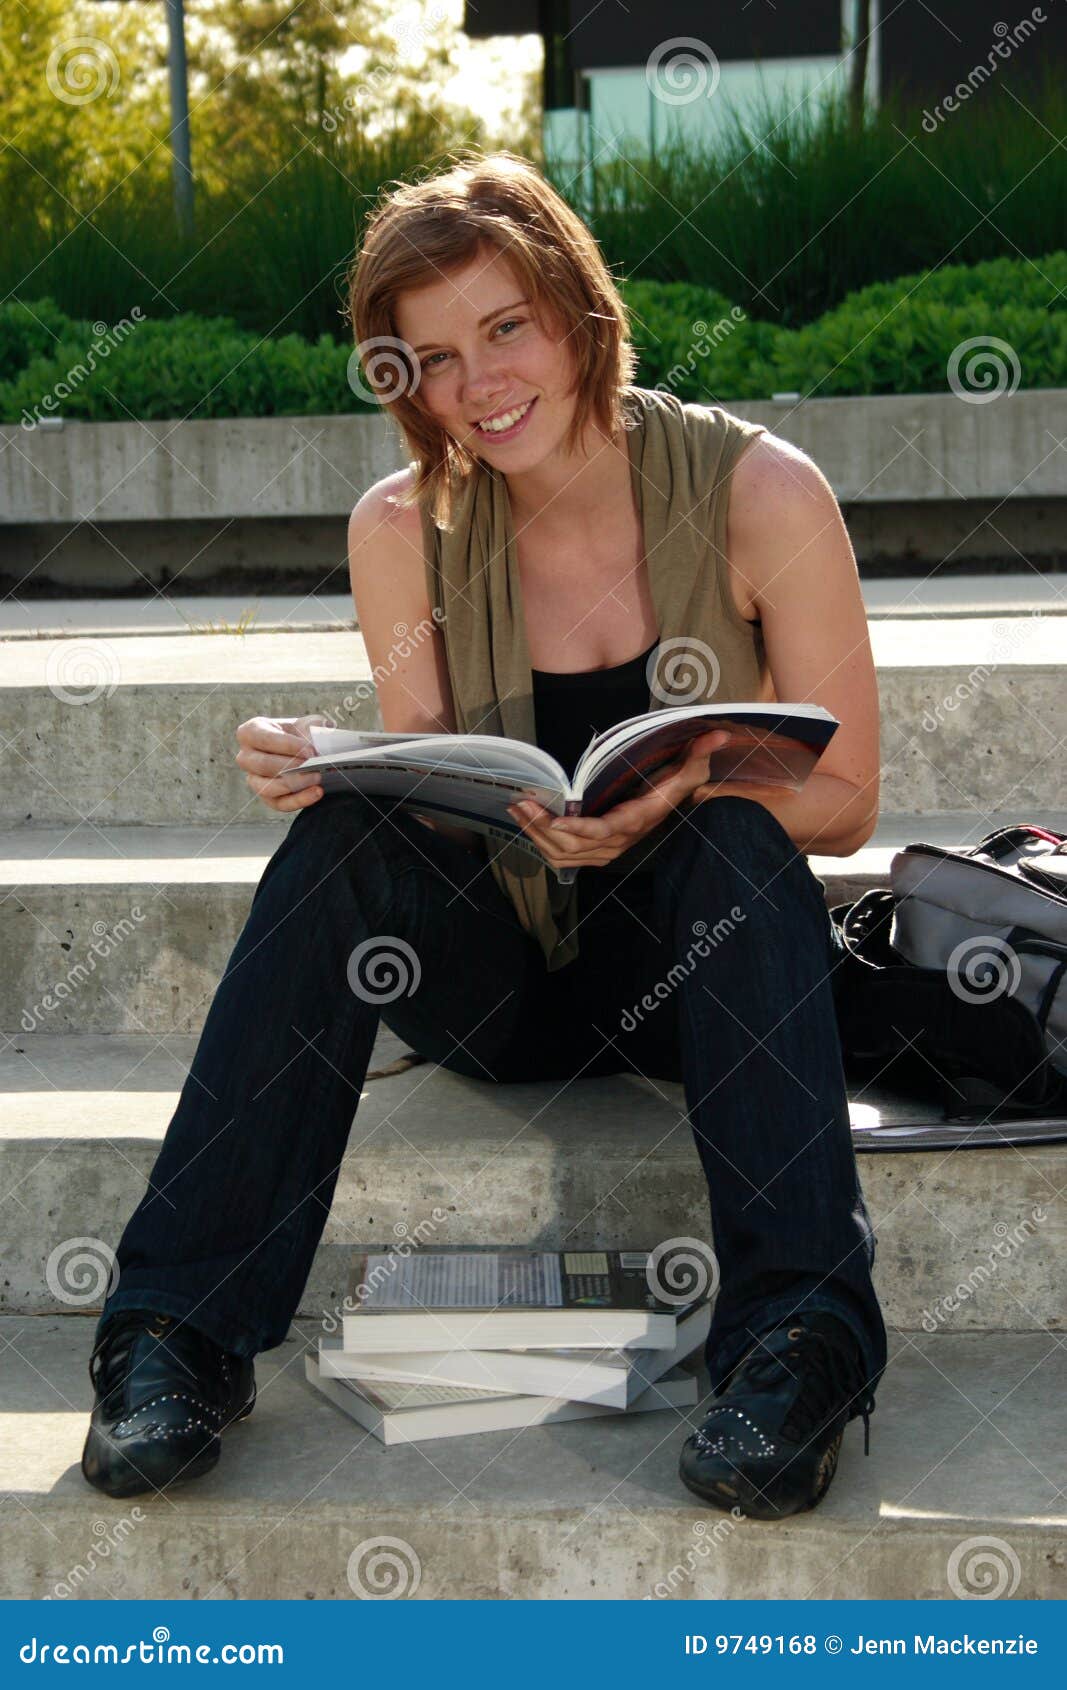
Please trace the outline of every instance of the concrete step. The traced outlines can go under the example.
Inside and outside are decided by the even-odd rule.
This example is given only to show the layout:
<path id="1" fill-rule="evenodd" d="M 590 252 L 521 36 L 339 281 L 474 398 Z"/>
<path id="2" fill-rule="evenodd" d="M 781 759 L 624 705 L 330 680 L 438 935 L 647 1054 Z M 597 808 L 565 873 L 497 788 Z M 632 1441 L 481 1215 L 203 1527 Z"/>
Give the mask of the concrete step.
<path id="1" fill-rule="evenodd" d="M 0 603 L 0 640 L 55 638 L 119 638 L 132 635 L 210 632 L 315 632 L 356 627 L 351 595 L 309 591 L 305 594 L 185 594 L 162 590 L 121 597 L 57 599 L 10 596 Z M 1026 570 L 1018 574 L 971 574 L 947 569 L 941 572 L 860 579 L 868 617 L 958 617 L 1048 614 L 1067 614 L 1067 574 Z"/>
<path id="2" fill-rule="evenodd" d="M 222 1461 L 209 1476 L 160 1494 L 114 1502 L 87 1487 L 78 1465 L 92 1398 L 86 1368 L 91 1341 L 89 1320 L 46 1318 L 2 1321 L 4 1441 L 0 1453 L 0 1513 L 7 1552 L 0 1562 L 0 1598 L 353 1599 L 383 1538 L 399 1561 L 397 1593 L 421 1599 L 951 1598 L 968 1592 L 1053 1600 L 1067 1595 L 1062 1404 L 1067 1384 L 1067 1349 L 1048 1334 L 896 1336 L 873 1419 L 870 1458 L 864 1459 L 858 1422 L 847 1429 L 836 1481 L 820 1507 L 781 1524 L 733 1519 L 706 1507 L 682 1486 L 676 1472 L 680 1447 L 703 1407 L 576 1422 L 385 1449 L 304 1382 L 302 1354 L 316 1332 L 312 1326 L 256 1360 L 258 1402 L 250 1417 L 224 1434 Z M 973 1579 L 993 1559 L 1000 1589 L 982 1589 Z"/>
<path id="3" fill-rule="evenodd" d="M 449 1245 L 493 1241 L 554 1247 L 647 1247 L 672 1237 L 710 1237 L 707 1192 L 679 1084 L 625 1073 L 559 1085 L 545 1082 L 496 1086 L 426 1063 L 404 1066 L 407 1049 L 383 1023 L 360 1098 L 331 1213 L 299 1308 L 319 1319 L 343 1300 L 350 1249 L 357 1244 L 415 1236 L 432 1223 L 435 1242 Z M 98 1307 L 121 1229 L 141 1198 L 194 1052 L 195 1040 L 176 1036 L 20 1034 L 0 1054 L 0 1229 L 5 1239 L 0 1310 L 30 1314 Z M 878 1238 L 875 1278 L 888 1320 L 896 1326 L 955 1331 L 1065 1329 L 1061 1266 L 1067 1246 L 1067 1147 L 1054 1145 L 916 1153 L 860 1153 L 861 1173 Z M 856 1124 L 940 1117 L 939 1107 L 874 1087 L 853 1088 L 850 1107 Z M 102 1274 L 78 1281 L 63 1262 L 86 1242 Z"/>
<path id="4" fill-rule="evenodd" d="M 5 759 L 0 787 L 0 826 L 75 821 L 163 824 L 181 819 L 212 824 L 269 820 L 234 763 L 236 726 L 253 715 L 325 713 L 347 727 L 371 727 L 380 719 L 363 638 L 354 630 L 302 634 L 183 634 L 7 641 L 0 695 L 0 736 Z M 888 618 L 870 624 L 881 697 L 884 810 L 922 812 L 1062 804 L 1063 743 L 1067 733 L 1061 618 L 1037 613 L 1032 616 Z"/>
<path id="5" fill-rule="evenodd" d="M 184 827 L 117 827 L 82 824 L 69 828 L 22 828 L 0 834 L 0 945 L 8 964 L 0 974 L 0 1029 L 35 1031 L 104 1031 L 197 1032 L 245 918 L 263 869 L 291 823 L 272 826 Z M 856 898 L 871 886 L 888 884 L 892 853 L 913 841 L 968 845 L 1009 820 L 1030 819 L 1067 832 L 1067 813 L 1022 805 L 1005 815 L 981 812 L 934 816 L 883 816 L 873 841 L 848 858 L 812 856 L 808 858 L 832 905 Z"/>
<path id="6" fill-rule="evenodd" d="M 296 632 L 304 634 L 356 628 L 352 595 L 309 591 L 303 594 L 191 594 L 143 590 L 140 596 L 100 598 L 42 599 L 10 596 L 0 603 L 0 640 L 45 639 L 110 639 L 141 635 L 237 634 Z M 1009 602 L 1016 604 L 1020 587 L 1028 592 L 1023 611 L 1030 611 L 1029 577 L 1013 588 Z M 1038 602 L 1052 609 L 1057 593 L 1051 585 Z M 1034 581 L 1059 579 L 1034 575 Z M 907 596 L 907 583 L 902 583 L 902 600 Z M 1004 608 L 998 600 L 995 611 Z"/>

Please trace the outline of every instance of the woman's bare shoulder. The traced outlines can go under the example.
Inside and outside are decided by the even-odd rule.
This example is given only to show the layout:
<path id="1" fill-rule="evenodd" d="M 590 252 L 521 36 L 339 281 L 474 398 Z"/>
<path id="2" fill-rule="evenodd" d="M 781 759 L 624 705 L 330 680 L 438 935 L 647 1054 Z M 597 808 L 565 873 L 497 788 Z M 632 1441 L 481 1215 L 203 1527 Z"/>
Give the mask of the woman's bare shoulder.
<path id="1" fill-rule="evenodd" d="M 399 543 L 405 551 L 412 549 L 422 552 L 422 521 L 419 505 L 400 503 L 413 490 L 416 470 L 410 466 L 382 478 L 367 489 L 355 506 L 349 521 L 350 552 L 354 540 L 359 546 L 373 538 L 380 544 L 395 546 Z"/>
<path id="2" fill-rule="evenodd" d="M 780 511 L 783 506 L 803 508 L 830 490 L 825 476 L 808 454 L 784 438 L 767 431 L 755 437 L 736 460 L 731 477 L 731 499 L 756 513 L 765 512 L 768 499 L 773 500 Z"/>

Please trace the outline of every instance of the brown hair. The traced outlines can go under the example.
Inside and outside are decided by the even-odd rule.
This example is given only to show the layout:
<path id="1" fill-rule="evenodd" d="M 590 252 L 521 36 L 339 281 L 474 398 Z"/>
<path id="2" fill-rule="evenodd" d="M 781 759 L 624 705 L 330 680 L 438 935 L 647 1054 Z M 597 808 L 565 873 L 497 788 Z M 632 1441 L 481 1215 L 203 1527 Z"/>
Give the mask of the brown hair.
<path id="1" fill-rule="evenodd" d="M 398 424 L 417 471 L 407 504 L 424 504 L 440 527 L 451 524 L 454 498 L 479 461 L 418 402 L 417 359 L 397 334 L 394 310 L 399 295 L 469 263 L 486 244 L 506 253 L 539 320 L 560 323 L 573 351 L 577 404 L 564 450 L 575 452 L 590 418 L 613 439 L 625 422 L 620 389 L 632 382 L 638 356 L 630 341 L 627 311 L 594 236 L 584 222 L 534 166 L 517 155 L 502 151 L 469 156 L 420 183 L 395 185 L 372 211 L 349 276 L 349 315 L 370 387 Z"/>

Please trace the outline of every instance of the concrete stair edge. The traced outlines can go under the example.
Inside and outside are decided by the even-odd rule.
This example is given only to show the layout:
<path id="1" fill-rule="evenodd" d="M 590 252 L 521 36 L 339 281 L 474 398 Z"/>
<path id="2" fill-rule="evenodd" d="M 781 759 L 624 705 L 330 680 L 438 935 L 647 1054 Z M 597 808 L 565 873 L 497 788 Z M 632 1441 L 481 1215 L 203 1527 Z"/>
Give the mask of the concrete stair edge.
<path id="1" fill-rule="evenodd" d="M 208 1477 L 164 1495 L 112 1501 L 86 1486 L 77 1465 L 91 1399 L 85 1365 L 91 1338 L 88 1321 L 0 1321 L 0 1337 L 12 1340 L 4 1388 L 8 1433 L 0 1476 L 0 1510 L 9 1550 L 0 1569 L 0 1597 L 350 1598 L 361 1592 L 359 1569 L 381 1535 L 400 1540 L 407 1594 L 417 1599 L 849 1597 L 946 1599 L 966 1590 L 968 1544 L 994 1536 L 1005 1596 L 1054 1599 L 1067 1595 L 1066 1514 L 1047 1460 L 1029 1461 L 1022 1451 L 1053 1451 L 1067 1371 L 1064 1352 L 1043 1334 L 952 1337 L 897 1334 L 874 1418 L 870 1459 L 864 1459 L 858 1422 L 847 1428 L 838 1476 L 820 1508 L 782 1523 L 739 1521 L 705 1506 L 682 1487 L 676 1471 L 680 1443 L 700 1419 L 701 1407 L 620 1418 L 604 1418 L 385 1449 L 305 1383 L 300 1359 L 312 1329 L 256 1359 L 259 1396 L 254 1414 L 224 1435 L 222 1462 Z M 91 1557 L 87 1546 L 107 1535 L 111 1553 Z"/>

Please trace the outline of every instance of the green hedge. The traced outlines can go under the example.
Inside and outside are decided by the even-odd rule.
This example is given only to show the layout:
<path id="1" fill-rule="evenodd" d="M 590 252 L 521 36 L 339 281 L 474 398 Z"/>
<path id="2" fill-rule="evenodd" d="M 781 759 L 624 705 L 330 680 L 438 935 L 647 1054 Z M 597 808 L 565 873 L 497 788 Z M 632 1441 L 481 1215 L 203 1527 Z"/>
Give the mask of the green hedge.
<path id="1" fill-rule="evenodd" d="M 129 323 L 120 333 L 94 334 L 101 326 L 65 318 L 48 300 L 0 307 L 0 379 L 0 418 L 7 422 L 58 414 L 90 420 L 289 415 L 344 412 L 372 408 L 357 399 L 346 379 L 351 347 L 324 335 L 312 344 L 294 334 L 270 340 L 240 329 L 229 319 L 188 315 Z"/>
<path id="2" fill-rule="evenodd" d="M 720 294 L 688 283 L 623 282 L 640 362 L 637 379 L 644 386 L 662 385 L 684 400 L 765 399 L 778 390 L 819 396 L 947 391 L 949 357 L 962 342 L 980 338 L 1008 343 L 1018 362 L 1022 387 L 1067 386 L 1067 251 L 1033 262 L 1000 258 L 973 266 L 953 266 L 863 288 L 810 324 L 794 330 L 751 320 Z M 325 414 L 374 410 L 354 393 L 346 377 L 352 347 L 323 334 L 312 344 L 295 335 L 269 340 L 239 328 L 230 318 L 187 315 L 127 324 L 98 336 L 99 325 L 69 319 L 49 300 L 0 305 L 0 420 L 9 423 L 52 414 L 96 420 Z"/>
<path id="3" fill-rule="evenodd" d="M 664 384 L 684 400 L 760 399 L 780 390 L 820 396 L 948 391 L 947 365 L 956 346 L 977 338 L 1005 341 L 1017 357 L 1022 388 L 1067 387 L 1067 252 L 1056 252 L 1037 261 L 998 259 L 974 266 L 951 266 L 872 285 L 848 296 L 839 306 L 799 329 L 787 329 L 735 315 L 721 295 L 684 284 L 629 283 L 624 292 L 634 317 L 634 338 L 642 353 L 642 379 L 649 385 Z M 707 332 L 697 333 L 692 324 L 704 324 Z"/>

